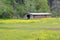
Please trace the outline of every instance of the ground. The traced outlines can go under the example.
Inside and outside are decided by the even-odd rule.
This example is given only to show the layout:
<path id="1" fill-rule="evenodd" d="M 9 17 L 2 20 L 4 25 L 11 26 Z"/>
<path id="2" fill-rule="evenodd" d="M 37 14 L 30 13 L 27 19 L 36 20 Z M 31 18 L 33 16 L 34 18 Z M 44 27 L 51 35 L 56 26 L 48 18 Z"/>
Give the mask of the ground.
<path id="1" fill-rule="evenodd" d="M 27 19 L 25 22 L 21 22 L 18 20 L 16 20 L 20 22 L 19 23 L 15 23 L 16 21 L 13 22 L 12 19 L 7 22 L 5 19 L 2 23 L 2 20 L 0 20 L 0 40 L 60 40 L 60 18 L 47 18 L 43 19 L 39 19 L 36 23 L 36 19 L 34 22 L 31 22 L 31 19 L 28 23 L 24 23 L 28 21 Z M 13 18 L 13 20 L 14 20 L 14 19 Z M 21 21 L 22 21 L 22 20 L 21 19 Z M 12 22 L 9 22 L 10 21 Z"/>

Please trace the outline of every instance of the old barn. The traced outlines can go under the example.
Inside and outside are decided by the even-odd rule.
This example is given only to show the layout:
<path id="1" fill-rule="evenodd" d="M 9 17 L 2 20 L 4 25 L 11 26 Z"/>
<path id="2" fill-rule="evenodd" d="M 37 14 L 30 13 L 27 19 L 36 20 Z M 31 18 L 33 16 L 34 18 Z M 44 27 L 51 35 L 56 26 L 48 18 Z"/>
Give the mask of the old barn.
<path id="1" fill-rule="evenodd" d="M 43 18 L 47 18 L 51 17 L 51 13 L 28 13 L 23 17 L 26 19 L 32 19 Z"/>

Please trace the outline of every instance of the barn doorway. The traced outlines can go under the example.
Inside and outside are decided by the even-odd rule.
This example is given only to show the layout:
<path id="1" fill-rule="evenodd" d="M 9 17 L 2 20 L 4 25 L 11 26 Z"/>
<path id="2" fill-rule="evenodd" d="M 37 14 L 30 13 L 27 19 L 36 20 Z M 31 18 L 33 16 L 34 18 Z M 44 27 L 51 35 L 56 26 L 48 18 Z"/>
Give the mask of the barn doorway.
<path id="1" fill-rule="evenodd" d="M 27 19 L 30 19 L 30 15 L 27 15 Z"/>

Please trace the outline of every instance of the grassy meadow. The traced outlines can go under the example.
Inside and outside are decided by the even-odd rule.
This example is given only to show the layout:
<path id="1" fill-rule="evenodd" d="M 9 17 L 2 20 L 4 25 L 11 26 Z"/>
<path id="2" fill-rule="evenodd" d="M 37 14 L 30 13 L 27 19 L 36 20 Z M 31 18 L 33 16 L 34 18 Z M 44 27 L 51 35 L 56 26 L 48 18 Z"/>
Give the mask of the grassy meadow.
<path id="1" fill-rule="evenodd" d="M 0 20 L 0 40 L 60 40 L 60 18 L 44 18 L 40 19 L 36 19 L 32 20 L 27 20 L 13 19 L 3 19 L 5 20 L 1 19 Z"/>

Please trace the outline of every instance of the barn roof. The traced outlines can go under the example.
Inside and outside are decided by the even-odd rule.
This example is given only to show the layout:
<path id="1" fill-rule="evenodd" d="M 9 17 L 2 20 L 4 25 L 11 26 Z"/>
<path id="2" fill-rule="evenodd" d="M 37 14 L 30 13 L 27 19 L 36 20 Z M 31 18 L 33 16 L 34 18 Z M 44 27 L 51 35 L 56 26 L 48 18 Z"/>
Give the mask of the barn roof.
<path id="1" fill-rule="evenodd" d="M 50 15 L 52 13 L 30 13 L 28 14 L 35 15 Z"/>

